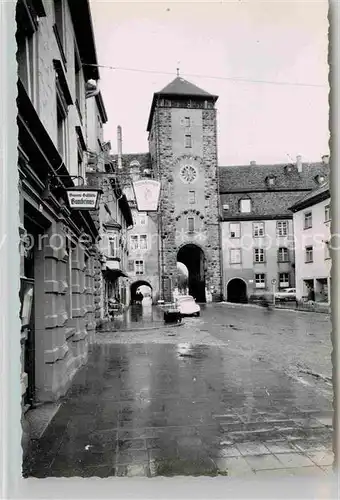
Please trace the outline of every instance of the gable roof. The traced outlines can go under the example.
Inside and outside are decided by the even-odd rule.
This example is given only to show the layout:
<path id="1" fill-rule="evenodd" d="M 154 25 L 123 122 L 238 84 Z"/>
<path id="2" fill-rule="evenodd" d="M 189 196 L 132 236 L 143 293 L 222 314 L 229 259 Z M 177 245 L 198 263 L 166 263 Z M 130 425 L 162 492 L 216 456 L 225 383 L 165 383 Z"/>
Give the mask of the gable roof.
<path id="1" fill-rule="evenodd" d="M 292 205 L 289 209 L 294 212 L 298 211 L 311 206 L 317 203 L 330 198 L 330 194 L 329 183 L 327 180 L 326 182 L 317 188 L 308 193 L 297 201 L 296 203 Z"/>
<path id="2" fill-rule="evenodd" d="M 297 168 L 295 164 L 285 164 L 255 165 L 219 167 L 220 189 L 220 193 L 239 192 L 268 191 L 295 190 L 309 191 L 317 187 L 315 179 L 317 175 L 323 175 L 326 179 L 329 174 L 329 166 L 321 162 L 315 163 L 302 163 L 302 172 L 298 172 Z M 268 186 L 267 177 L 275 177 L 275 184 Z"/>

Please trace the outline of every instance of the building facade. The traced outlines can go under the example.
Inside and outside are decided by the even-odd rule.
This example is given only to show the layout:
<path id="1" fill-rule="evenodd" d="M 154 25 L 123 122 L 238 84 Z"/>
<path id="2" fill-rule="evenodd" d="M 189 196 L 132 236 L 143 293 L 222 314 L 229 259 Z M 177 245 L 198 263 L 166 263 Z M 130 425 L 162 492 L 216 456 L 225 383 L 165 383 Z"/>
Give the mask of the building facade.
<path id="1" fill-rule="evenodd" d="M 302 163 L 298 157 L 296 164 L 282 165 L 257 165 L 253 162 L 247 166 L 220 167 L 220 190 L 222 213 L 223 291 L 225 300 L 235 302 L 244 302 L 255 300 L 264 293 L 271 293 L 295 286 L 295 278 L 296 266 L 294 248 L 294 236 L 296 231 L 290 206 L 325 180 L 329 172 L 327 161 L 313 164 Z"/>
<path id="2" fill-rule="evenodd" d="M 17 7 L 18 116 L 20 195 L 21 274 L 21 297 L 22 401 L 24 410 L 34 407 L 37 403 L 57 401 L 67 391 L 76 372 L 87 360 L 89 343 L 93 342 L 96 326 L 93 293 L 98 231 L 90 213 L 69 210 L 65 188 L 75 186 L 73 178 L 83 172 L 86 164 L 86 114 L 85 85 L 87 81 L 100 79 L 96 66 L 81 66 L 79 61 L 97 64 L 91 17 L 87 0 L 81 0 L 76 4 L 62 0 L 48 1 L 36 0 L 29 2 L 18 0 Z"/>
<path id="3" fill-rule="evenodd" d="M 309 193 L 292 206 L 295 242 L 296 280 L 297 300 L 310 300 L 330 304 L 331 268 L 331 254 L 330 250 L 331 236 L 330 227 L 331 223 L 330 200 L 330 194 L 328 182 Z"/>

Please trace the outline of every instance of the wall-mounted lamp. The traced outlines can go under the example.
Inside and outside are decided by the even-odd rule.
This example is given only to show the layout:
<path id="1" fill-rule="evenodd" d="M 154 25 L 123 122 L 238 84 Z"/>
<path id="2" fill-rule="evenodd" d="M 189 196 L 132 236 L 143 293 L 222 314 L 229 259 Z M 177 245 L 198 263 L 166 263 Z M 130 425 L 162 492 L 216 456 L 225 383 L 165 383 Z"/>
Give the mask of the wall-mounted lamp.
<path id="1" fill-rule="evenodd" d="M 45 191 L 45 197 L 54 190 L 59 189 L 63 189 L 67 193 L 69 208 L 75 210 L 97 210 L 99 207 L 100 195 L 104 192 L 99 188 L 85 186 L 84 178 L 80 176 L 56 175 L 50 175 L 47 180 L 47 183 Z M 54 182 L 55 179 L 63 179 L 61 178 L 76 179 L 81 179 L 81 185 L 77 186 L 67 187 L 59 184 L 59 185 Z"/>

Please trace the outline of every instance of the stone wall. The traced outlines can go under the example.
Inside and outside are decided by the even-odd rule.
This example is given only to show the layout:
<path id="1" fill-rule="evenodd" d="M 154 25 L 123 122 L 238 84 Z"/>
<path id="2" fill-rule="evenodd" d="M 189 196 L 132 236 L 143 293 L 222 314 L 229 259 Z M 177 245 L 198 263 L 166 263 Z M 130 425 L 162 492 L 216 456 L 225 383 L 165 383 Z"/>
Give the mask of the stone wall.
<path id="1" fill-rule="evenodd" d="M 165 276 L 164 286 L 165 300 L 171 300 L 171 279 L 176 273 L 178 248 L 185 242 L 195 243 L 195 237 L 187 234 L 182 222 L 178 217 L 178 208 L 184 206 L 187 202 L 181 193 L 179 200 L 177 191 L 181 187 L 177 169 L 179 162 L 192 153 L 185 148 L 183 135 L 183 146 L 180 142 L 181 131 L 171 113 L 179 114 L 179 109 L 163 108 L 156 108 L 154 115 L 152 127 L 152 140 L 149 147 L 154 151 L 154 160 L 161 179 L 160 221 L 161 247 L 160 255 L 161 265 L 161 274 Z M 194 146 L 196 153 L 201 153 L 201 157 L 196 154 L 193 158 L 198 162 L 201 176 L 204 180 L 200 189 L 204 188 L 205 197 L 195 207 L 203 216 L 198 222 L 201 229 L 199 245 L 203 250 L 205 255 L 205 269 L 206 287 L 213 292 L 213 300 L 221 300 L 222 293 L 221 286 L 221 243 L 219 221 L 219 196 L 217 158 L 216 115 L 216 109 L 198 110 L 183 110 L 184 114 L 189 115 L 191 111 L 195 123 Z M 197 113 L 201 113 L 201 118 L 197 117 Z"/>

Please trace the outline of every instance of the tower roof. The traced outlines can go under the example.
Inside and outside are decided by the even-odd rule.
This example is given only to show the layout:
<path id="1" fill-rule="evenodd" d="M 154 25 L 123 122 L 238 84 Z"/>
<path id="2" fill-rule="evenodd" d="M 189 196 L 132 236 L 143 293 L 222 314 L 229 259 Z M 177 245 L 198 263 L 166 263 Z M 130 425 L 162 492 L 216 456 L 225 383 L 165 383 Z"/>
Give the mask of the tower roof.
<path id="1" fill-rule="evenodd" d="M 183 78 L 178 76 L 170 83 L 159 92 L 157 93 L 160 95 L 178 95 L 191 96 L 212 97 L 210 98 L 216 97 L 193 84 Z"/>
<path id="2" fill-rule="evenodd" d="M 200 100 L 204 99 L 216 102 L 218 96 L 209 93 L 181 77 L 177 76 L 176 78 L 160 91 L 155 93 L 154 94 L 152 103 L 147 127 L 147 131 L 150 131 L 151 127 L 152 119 L 157 100 L 157 98 L 161 96 L 163 97 L 168 96 L 168 97 L 175 96 L 179 97 L 179 96 L 196 98 Z"/>

